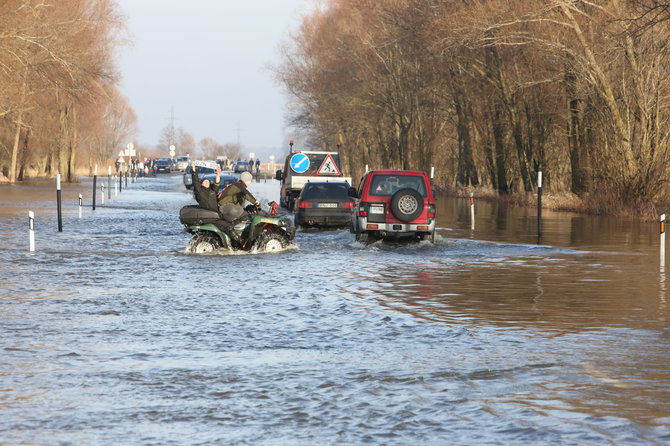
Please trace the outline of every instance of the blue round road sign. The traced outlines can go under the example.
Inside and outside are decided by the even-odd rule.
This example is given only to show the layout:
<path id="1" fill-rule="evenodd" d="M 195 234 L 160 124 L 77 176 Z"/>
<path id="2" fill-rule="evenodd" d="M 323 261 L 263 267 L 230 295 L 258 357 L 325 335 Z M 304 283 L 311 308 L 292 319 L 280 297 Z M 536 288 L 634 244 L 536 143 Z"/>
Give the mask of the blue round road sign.
<path id="1" fill-rule="evenodd" d="M 297 173 L 304 173 L 309 169 L 310 165 L 310 161 L 307 155 L 301 153 L 297 153 L 292 156 L 290 160 L 290 166 L 293 171 Z"/>

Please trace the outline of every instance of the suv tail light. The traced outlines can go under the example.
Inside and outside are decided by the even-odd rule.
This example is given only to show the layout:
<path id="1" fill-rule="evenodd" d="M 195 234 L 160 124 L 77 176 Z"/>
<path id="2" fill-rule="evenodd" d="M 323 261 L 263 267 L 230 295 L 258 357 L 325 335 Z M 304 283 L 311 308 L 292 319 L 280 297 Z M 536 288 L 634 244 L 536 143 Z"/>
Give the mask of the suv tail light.
<path id="1" fill-rule="evenodd" d="M 436 216 L 436 208 L 434 204 L 429 204 L 428 209 L 428 218 L 435 218 Z"/>
<path id="2" fill-rule="evenodd" d="M 363 217 L 367 217 L 368 215 L 368 208 L 369 204 L 365 202 L 361 202 L 359 206 L 359 216 Z"/>
<path id="3" fill-rule="evenodd" d="M 354 205 L 354 203 L 355 202 L 351 201 L 340 202 L 340 207 L 346 209 L 353 209 Z"/>
<path id="4" fill-rule="evenodd" d="M 313 208 L 313 202 L 307 201 L 300 201 L 299 204 L 299 208 L 302 209 Z"/>

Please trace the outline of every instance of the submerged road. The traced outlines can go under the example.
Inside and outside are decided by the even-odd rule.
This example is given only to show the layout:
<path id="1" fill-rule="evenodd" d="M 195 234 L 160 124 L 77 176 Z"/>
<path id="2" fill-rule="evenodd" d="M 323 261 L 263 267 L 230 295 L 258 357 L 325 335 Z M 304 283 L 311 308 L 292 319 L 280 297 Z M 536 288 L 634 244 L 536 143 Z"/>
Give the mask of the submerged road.
<path id="1" fill-rule="evenodd" d="M 389 445 L 668 444 L 670 440 L 670 334 L 664 270 L 659 272 L 653 230 L 631 237 L 628 230 L 596 219 L 547 214 L 545 245 L 532 244 L 532 226 L 524 210 L 502 210 L 481 204 L 477 232 L 469 233 L 468 208 L 445 198 L 438 207 L 439 243 L 360 245 L 348 231 L 298 232 L 294 246 L 279 254 L 188 255 L 183 252 L 189 237 L 178 222 L 178 209 L 194 202 L 177 175 L 140 180 L 93 212 L 88 207 L 80 220 L 68 190 L 63 233 L 56 233 L 53 194 L 38 187 L 0 188 L 0 241 L 0 444 L 173 445 L 230 444 L 245 445 Z M 37 252 L 27 252 L 27 208 L 36 210 Z M 252 193 L 267 200 L 277 199 L 278 185 L 270 182 L 251 185 Z"/>

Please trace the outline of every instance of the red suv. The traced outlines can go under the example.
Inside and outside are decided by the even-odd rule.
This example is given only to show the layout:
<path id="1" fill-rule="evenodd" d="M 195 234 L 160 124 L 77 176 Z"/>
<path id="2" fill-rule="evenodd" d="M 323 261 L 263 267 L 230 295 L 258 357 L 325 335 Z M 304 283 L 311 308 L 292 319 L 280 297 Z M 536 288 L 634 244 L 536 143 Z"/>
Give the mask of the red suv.
<path id="1" fill-rule="evenodd" d="M 358 202 L 354 209 L 354 215 L 352 219 L 352 230 L 356 235 L 357 240 L 365 243 L 384 238 L 407 238 L 434 241 L 436 208 L 432 188 L 428 177 L 425 172 L 413 171 L 378 170 L 367 172 L 362 178 L 357 192 Z"/>

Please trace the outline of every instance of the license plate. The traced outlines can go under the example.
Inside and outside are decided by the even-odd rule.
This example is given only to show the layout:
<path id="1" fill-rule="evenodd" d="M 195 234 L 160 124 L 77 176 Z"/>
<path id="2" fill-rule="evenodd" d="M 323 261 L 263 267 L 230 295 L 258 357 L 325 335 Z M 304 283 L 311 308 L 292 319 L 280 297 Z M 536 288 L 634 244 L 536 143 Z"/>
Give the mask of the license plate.
<path id="1" fill-rule="evenodd" d="M 335 203 L 319 203 L 318 202 L 317 207 L 322 208 L 337 208 L 339 204 Z"/>
<path id="2" fill-rule="evenodd" d="M 384 214 L 384 207 L 382 206 L 371 206 L 370 209 L 369 213 L 372 214 Z"/>

